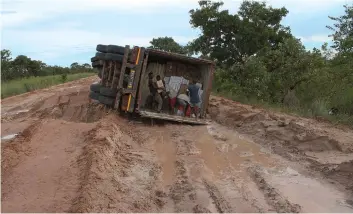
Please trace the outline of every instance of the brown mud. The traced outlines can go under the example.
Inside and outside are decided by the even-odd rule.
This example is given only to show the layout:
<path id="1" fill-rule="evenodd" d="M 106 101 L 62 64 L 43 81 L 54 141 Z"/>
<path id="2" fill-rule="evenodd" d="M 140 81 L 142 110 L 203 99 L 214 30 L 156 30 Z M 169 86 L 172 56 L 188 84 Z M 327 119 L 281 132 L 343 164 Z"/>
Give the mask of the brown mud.
<path id="1" fill-rule="evenodd" d="M 209 113 L 213 121 L 208 126 L 197 126 L 169 124 L 151 126 L 137 121 L 129 121 L 114 112 L 88 99 L 89 85 L 96 79 L 88 78 L 77 81 L 2 100 L 1 154 L 2 186 L 2 212 L 194 212 L 198 213 L 219 212 L 353 212 L 351 197 L 352 190 L 353 148 L 353 131 L 345 128 L 339 128 L 312 120 L 274 113 L 244 105 L 218 97 L 212 97 L 209 109 Z"/>

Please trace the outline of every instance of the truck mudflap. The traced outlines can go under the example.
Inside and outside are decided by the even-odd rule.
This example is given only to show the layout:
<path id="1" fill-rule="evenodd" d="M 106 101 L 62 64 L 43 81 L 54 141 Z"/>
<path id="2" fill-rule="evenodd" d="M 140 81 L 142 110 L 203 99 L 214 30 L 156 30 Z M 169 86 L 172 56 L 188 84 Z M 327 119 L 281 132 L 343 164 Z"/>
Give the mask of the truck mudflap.
<path id="1" fill-rule="evenodd" d="M 139 113 L 141 117 L 156 119 L 171 121 L 174 121 L 182 123 L 194 124 L 199 125 L 206 125 L 210 123 L 203 119 L 198 119 L 185 117 L 173 115 L 171 115 L 163 113 L 158 113 L 144 110 L 140 110 Z"/>

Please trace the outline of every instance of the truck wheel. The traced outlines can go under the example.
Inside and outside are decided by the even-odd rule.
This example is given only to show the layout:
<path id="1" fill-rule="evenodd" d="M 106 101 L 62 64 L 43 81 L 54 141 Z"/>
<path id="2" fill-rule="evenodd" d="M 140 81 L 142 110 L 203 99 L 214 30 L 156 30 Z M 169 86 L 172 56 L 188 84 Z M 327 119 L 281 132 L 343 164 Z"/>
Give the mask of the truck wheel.
<path id="1" fill-rule="evenodd" d="M 119 54 L 118 54 L 109 53 L 105 54 L 105 60 L 119 61 L 120 62 L 122 61 L 124 56 Z"/>
<path id="2" fill-rule="evenodd" d="M 101 95 L 99 97 L 99 102 L 108 106 L 114 107 L 113 106 L 115 102 L 115 99 L 110 97 L 106 97 Z"/>
<path id="3" fill-rule="evenodd" d="M 91 60 L 92 63 L 99 60 L 97 57 L 92 57 Z"/>
<path id="4" fill-rule="evenodd" d="M 105 55 L 107 54 L 103 53 L 97 52 L 95 56 L 98 60 L 105 60 Z"/>
<path id="5" fill-rule="evenodd" d="M 105 87 L 101 87 L 100 90 L 100 94 L 104 96 L 111 97 L 115 98 L 117 94 L 118 90 L 117 89 L 113 89 Z"/>
<path id="6" fill-rule="evenodd" d="M 100 68 L 99 70 L 98 68 L 98 73 L 97 74 L 100 79 L 102 78 L 102 68 Z"/>
<path id="7" fill-rule="evenodd" d="M 107 45 L 98 44 L 96 48 L 96 50 L 100 52 L 107 53 Z"/>
<path id="8" fill-rule="evenodd" d="M 100 97 L 99 93 L 93 92 L 95 91 L 90 91 L 89 95 L 89 99 L 90 98 L 94 100 L 99 100 L 99 95 Z"/>
<path id="9" fill-rule="evenodd" d="M 92 67 L 102 67 L 103 65 L 103 61 L 101 60 L 96 61 L 92 62 Z"/>
<path id="10" fill-rule="evenodd" d="M 97 93 L 100 93 L 100 88 L 102 87 L 101 84 L 97 83 L 92 84 L 90 86 L 90 90 Z"/>
<path id="11" fill-rule="evenodd" d="M 123 55 L 125 51 L 125 47 L 114 45 L 108 45 L 107 48 L 107 53 L 123 54 L 121 55 Z"/>

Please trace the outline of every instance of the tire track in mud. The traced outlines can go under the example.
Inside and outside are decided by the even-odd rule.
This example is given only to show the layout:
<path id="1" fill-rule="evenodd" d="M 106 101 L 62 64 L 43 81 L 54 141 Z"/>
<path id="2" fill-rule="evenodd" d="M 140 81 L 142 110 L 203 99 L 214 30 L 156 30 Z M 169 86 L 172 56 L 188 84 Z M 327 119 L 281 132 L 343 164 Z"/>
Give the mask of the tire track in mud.
<path id="1" fill-rule="evenodd" d="M 79 162 L 81 170 L 81 181 L 79 194 L 73 202 L 70 212 L 148 212 L 156 211 L 164 205 L 162 194 L 158 191 L 157 186 L 158 176 L 160 172 L 160 168 L 149 154 L 145 151 L 129 136 L 125 133 L 116 124 L 120 122 L 115 120 L 114 122 L 104 123 L 100 123 L 95 129 L 89 133 L 86 140 L 88 144 L 84 148 L 84 150 L 80 157 Z"/>
<path id="2" fill-rule="evenodd" d="M 189 200 L 194 204 L 189 206 L 187 212 L 198 212 L 196 210 L 222 213 L 226 212 L 267 212 L 274 210 L 273 206 L 266 201 L 266 195 L 261 191 L 257 189 L 257 185 L 250 179 L 246 169 L 254 165 L 256 161 L 267 160 L 262 154 L 257 154 L 261 150 L 251 143 L 241 140 L 237 140 L 233 133 L 229 133 L 222 129 L 218 130 L 217 126 L 212 126 L 208 131 L 209 127 L 189 128 L 180 130 L 179 136 L 174 140 L 177 150 L 177 158 L 186 170 L 182 170 L 184 177 L 180 176 L 182 181 L 189 186 L 189 190 L 196 193 L 194 201 Z M 257 153 L 251 158 L 243 157 L 242 151 L 245 152 L 247 148 Z M 193 135 L 200 136 L 192 141 Z M 264 165 L 269 164 L 265 161 Z"/>
<path id="3" fill-rule="evenodd" d="M 228 201 L 224 198 L 215 185 L 208 181 L 204 179 L 203 182 L 208 191 L 209 194 L 211 198 L 212 198 L 219 213 L 227 213 L 232 212 L 232 209 Z"/>
<path id="4" fill-rule="evenodd" d="M 161 212 L 212 212 L 206 207 L 209 206 L 208 202 L 212 200 L 201 180 L 195 180 L 191 174 L 191 170 L 195 170 L 195 164 L 197 161 L 194 156 L 199 153 L 194 142 L 183 137 L 184 131 L 184 127 L 182 126 L 167 125 L 167 127 L 143 127 L 136 136 L 140 136 L 143 143 L 141 145 L 153 150 L 156 157 L 158 166 L 161 168 L 158 178 L 160 183 L 159 188 L 164 189 L 157 194 L 157 196 L 162 196 L 159 210 Z M 200 200 L 200 194 L 204 197 Z M 217 212 L 217 210 L 213 208 L 213 212 Z"/>
<path id="5" fill-rule="evenodd" d="M 266 147 L 276 154 L 291 162 L 296 162 L 305 167 L 310 175 L 322 179 L 328 179 L 328 181 L 335 184 L 337 188 L 348 190 L 353 196 L 353 183 L 351 177 L 352 170 L 347 170 L 347 165 L 352 169 L 353 165 L 353 159 L 344 157 L 352 157 L 353 149 L 353 132 L 347 127 L 335 127 L 331 124 L 323 123 L 310 119 L 273 112 L 245 105 L 219 97 L 211 97 L 209 107 L 210 117 L 219 123 L 233 128 L 240 133 L 248 135 L 257 143 Z M 315 156 L 321 157 L 319 161 Z"/>
<path id="6" fill-rule="evenodd" d="M 170 189 L 170 193 L 169 198 L 170 196 L 174 203 L 174 212 L 192 212 L 193 207 L 195 202 L 195 188 L 192 184 L 183 160 L 177 160 L 175 164 L 176 166 L 176 181 L 175 181 Z"/>
<path id="7" fill-rule="evenodd" d="M 275 210 L 276 212 L 281 213 L 297 213 L 301 212 L 301 207 L 300 205 L 291 203 L 274 188 L 269 185 L 259 171 L 259 169 L 254 168 L 250 168 L 249 171 L 252 179 L 254 180 L 258 187 L 263 193 L 268 204 L 272 206 Z"/>
<path id="8" fill-rule="evenodd" d="M 33 128 L 33 125 L 26 129 L 19 137 L 14 139 L 13 143 L 25 151 L 11 151 L 4 149 L 3 161 L 12 161 L 8 156 L 15 158 L 16 165 L 13 164 L 10 169 L 2 173 L 3 196 L 2 201 L 2 205 L 5 212 L 51 212 L 55 211 L 62 212 L 66 211 L 70 205 L 71 198 L 76 194 L 75 190 L 77 187 L 77 168 L 75 161 L 82 147 L 82 136 L 81 138 L 82 131 L 90 130 L 94 125 L 72 123 L 60 120 L 50 120 L 40 121 L 38 127 Z M 29 130 L 29 134 L 25 133 Z"/>
<path id="9" fill-rule="evenodd" d="M 227 200 L 217 187 L 211 180 L 210 172 L 205 165 L 204 161 L 199 156 L 201 151 L 196 147 L 196 143 L 192 140 L 184 136 L 189 136 L 189 131 L 183 130 L 185 127 L 179 129 L 177 128 L 172 131 L 173 139 L 172 141 L 176 148 L 176 155 L 175 168 L 176 166 L 175 175 L 175 181 L 170 188 L 170 192 L 169 196 L 173 201 L 174 209 L 169 212 L 194 212 L 198 213 L 203 212 L 203 213 L 216 212 L 230 212 L 234 211 Z M 193 129 L 189 127 L 187 129 Z"/>

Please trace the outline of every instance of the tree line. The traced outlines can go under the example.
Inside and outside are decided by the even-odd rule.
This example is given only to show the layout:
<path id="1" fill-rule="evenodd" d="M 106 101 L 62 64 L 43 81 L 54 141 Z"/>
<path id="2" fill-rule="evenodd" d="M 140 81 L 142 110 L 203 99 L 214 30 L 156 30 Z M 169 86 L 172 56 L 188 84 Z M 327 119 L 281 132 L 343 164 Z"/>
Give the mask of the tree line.
<path id="1" fill-rule="evenodd" d="M 39 60 L 34 60 L 24 55 L 19 55 L 12 60 L 12 55 L 10 50 L 3 49 L 1 52 L 1 81 L 5 82 L 16 79 L 27 78 L 33 76 L 63 75 L 86 72 L 93 72 L 91 65 L 87 63 L 83 64 L 80 64 L 76 62 L 72 63 L 70 67 L 52 66 L 48 65 L 43 62 Z"/>
<path id="2" fill-rule="evenodd" d="M 251 1 L 243 1 L 237 13 L 231 14 L 227 9 L 222 9 L 223 3 L 206 0 L 201 0 L 198 8 L 190 10 L 190 24 L 201 31 L 199 37 L 184 46 L 176 43 L 171 37 L 163 37 L 152 39 L 150 48 L 154 48 L 189 55 L 197 55 L 202 58 L 214 60 L 217 64 L 217 69 L 215 73 L 214 89 L 219 93 L 229 96 L 240 101 L 253 101 L 285 106 L 302 111 L 313 116 L 327 116 L 329 109 L 333 108 L 342 115 L 342 119 L 353 124 L 353 77 L 353 5 L 344 5 L 344 14 L 339 17 L 328 17 L 335 22 L 332 26 L 326 26 L 331 30 L 332 46 L 325 42 L 320 49 L 307 50 L 299 39 L 292 35 L 290 27 L 280 24 L 289 12 L 285 7 L 275 8 L 263 2 Z"/>

